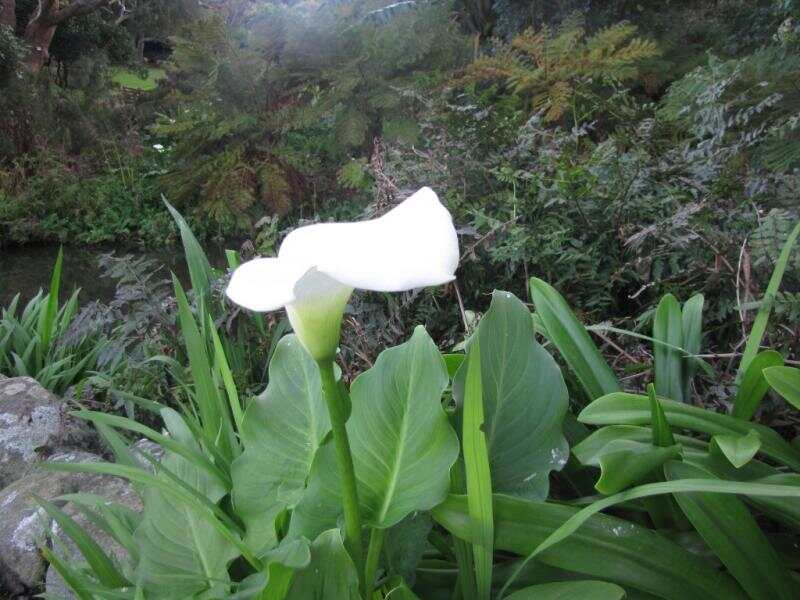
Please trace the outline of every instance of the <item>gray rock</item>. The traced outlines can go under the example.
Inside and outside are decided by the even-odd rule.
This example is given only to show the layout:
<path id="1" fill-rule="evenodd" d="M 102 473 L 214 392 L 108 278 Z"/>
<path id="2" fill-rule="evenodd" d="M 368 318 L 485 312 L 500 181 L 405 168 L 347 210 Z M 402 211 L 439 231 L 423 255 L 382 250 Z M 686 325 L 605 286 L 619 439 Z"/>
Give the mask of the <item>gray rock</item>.
<path id="1" fill-rule="evenodd" d="M 130 448 L 136 459 L 142 467 L 148 469 L 151 473 L 155 473 L 155 467 L 150 461 L 145 458 L 145 454 L 160 462 L 164 454 L 164 450 L 162 446 L 148 439 L 144 438 L 132 444 Z"/>
<path id="2" fill-rule="evenodd" d="M 49 499 L 63 494 L 75 492 L 96 485 L 101 476 L 88 474 L 48 471 L 37 469 L 0 491 L 0 564 L 0 598 L 3 591 L 12 597 L 29 593 L 38 588 L 45 573 L 46 564 L 38 549 L 38 544 L 43 541 L 50 526 L 50 520 L 32 499 L 32 494 Z M 100 457 L 80 450 L 55 454 L 47 460 L 75 463 L 99 461 Z"/>
<path id="3" fill-rule="evenodd" d="M 92 437 L 87 427 L 68 416 L 64 403 L 29 376 L 0 379 L 0 488 L 7 486 L 30 470 L 31 465 L 41 459 L 43 449 L 52 449 L 62 446 L 87 446 Z"/>

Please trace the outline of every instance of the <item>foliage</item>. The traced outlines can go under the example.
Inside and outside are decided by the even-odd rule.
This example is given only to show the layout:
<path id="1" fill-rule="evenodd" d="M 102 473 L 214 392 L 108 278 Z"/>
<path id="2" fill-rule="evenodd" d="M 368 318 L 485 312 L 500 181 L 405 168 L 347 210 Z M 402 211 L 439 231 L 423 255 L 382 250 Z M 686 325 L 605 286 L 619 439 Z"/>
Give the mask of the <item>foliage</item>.
<path id="1" fill-rule="evenodd" d="M 22 62 L 27 50 L 24 44 L 15 36 L 13 31 L 7 25 L 0 25 L 0 82 L 5 83 L 10 77 L 16 77 L 21 76 Z"/>
<path id="2" fill-rule="evenodd" d="M 627 23 L 621 23 L 587 36 L 585 29 L 573 20 L 569 20 L 554 34 L 547 25 L 538 30 L 529 29 L 513 38 L 509 46 L 499 46 L 493 54 L 479 58 L 469 68 L 467 78 L 477 81 L 488 80 L 502 80 L 517 94 L 527 98 L 532 112 L 542 111 L 545 122 L 560 121 L 569 110 L 577 124 L 584 121 L 579 104 L 584 103 L 583 96 L 596 93 L 593 88 L 606 82 L 623 82 L 634 81 L 642 77 L 640 65 L 643 61 L 657 56 L 659 52 L 654 42 L 636 37 L 637 27 Z"/>
<path id="3" fill-rule="evenodd" d="M 73 292 L 65 304 L 59 304 L 62 256 L 60 252 L 52 274 L 50 287 L 46 295 L 41 291 L 23 307 L 19 307 L 20 296 L 16 295 L 9 306 L 3 308 L 0 320 L 0 373 L 9 376 L 32 376 L 44 387 L 57 394 L 63 394 L 69 387 L 80 384 L 100 371 L 108 378 L 121 368 L 121 357 L 102 330 L 95 328 L 83 329 L 78 313 L 78 289 Z"/>
<path id="4" fill-rule="evenodd" d="M 697 356 L 702 350 L 702 304 L 692 299 L 677 324 L 661 309 L 652 336 L 656 384 L 685 401 L 657 395 L 652 384 L 646 396 L 624 392 L 581 324 L 558 293 L 542 280 L 531 280 L 535 315 L 509 293 L 498 292 L 463 354 L 442 357 L 422 327 L 406 343 L 388 350 L 350 385 L 349 429 L 362 513 L 371 538 L 366 581 L 362 580 L 337 525 L 341 511 L 340 487 L 323 399 L 325 389 L 316 364 L 292 335 L 282 338 L 271 358 L 269 384 L 261 397 L 246 400 L 227 384 L 226 352 L 213 351 L 216 326 L 204 326 L 202 302 L 192 314 L 180 284 L 175 283 L 181 328 L 194 390 L 180 412 L 150 402 L 171 434 L 167 437 L 124 418 L 86 411 L 78 413 L 98 425 L 115 450 L 117 462 L 51 466 L 55 469 L 113 474 L 131 479 L 144 496 L 144 517 L 109 530 L 128 553 L 116 562 L 74 529 L 65 514 L 56 515 L 86 560 L 84 567 L 50 555 L 75 591 L 92 590 L 92 597 L 187 597 L 199 594 L 272 595 L 279 598 L 312 598 L 319 589 L 340 589 L 340 598 L 363 598 L 363 585 L 379 587 L 379 597 L 392 598 L 393 588 L 425 599 L 449 598 L 456 587 L 467 598 L 540 597 L 549 593 L 593 593 L 615 598 L 636 592 L 668 598 L 792 598 L 792 567 L 781 558 L 782 538 L 796 529 L 797 472 L 800 467 L 798 450 L 767 426 L 690 405 L 698 373 L 709 370 Z M 429 512 L 436 524 L 417 530 L 431 545 L 425 559 L 415 552 L 411 572 L 399 569 L 382 543 L 385 536 L 401 536 L 419 510 Z M 118 430 L 143 432 L 168 450 L 154 475 L 134 463 Z M 578 416 L 567 410 L 567 386 L 553 358 L 536 340 L 537 330 L 564 362 L 566 377 L 578 377 L 583 392 L 572 397 Z M 796 369 L 761 367 L 769 383 L 794 403 Z M 552 475 L 553 487 L 535 477 L 543 468 Z M 109 525 L 112 512 L 92 513 L 97 521 Z M 602 496 L 585 503 L 593 485 Z M 183 228 L 187 252 L 195 246 Z M 567 437 L 573 458 L 565 466 Z M 787 529 L 778 535 L 766 520 Z M 158 540 L 171 539 L 178 553 Z M 680 324 L 680 337 L 669 331 Z"/>

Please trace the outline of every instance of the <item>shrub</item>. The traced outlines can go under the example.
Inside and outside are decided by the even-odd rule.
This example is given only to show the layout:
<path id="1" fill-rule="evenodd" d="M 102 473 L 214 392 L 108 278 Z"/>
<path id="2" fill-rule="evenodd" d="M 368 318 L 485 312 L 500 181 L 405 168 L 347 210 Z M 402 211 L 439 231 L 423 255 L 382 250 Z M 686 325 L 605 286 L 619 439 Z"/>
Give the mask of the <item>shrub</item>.
<path id="1" fill-rule="evenodd" d="M 54 464 L 48 468 L 125 476 L 145 493 L 142 519 L 121 518 L 123 507 L 78 496 L 71 498 L 128 552 L 120 561 L 112 559 L 54 504 L 40 501 L 82 553 L 86 565 L 67 563 L 56 550 L 42 550 L 80 597 L 191 597 L 197 594 L 313 598 L 321 587 L 337 598 L 392 597 L 451 598 L 454 589 L 473 599 L 547 597 L 552 594 L 621 599 L 628 591 L 668 598 L 794 597 L 792 568 L 781 558 L 781 531 L 796 529 L 800 452 L 771 428 L 753 421 L 770 385 L 796 405 L 797 370 L 780 366 L 785 358 L 773 351 L 759 352 L 771 304 L 800 231 L 798 223 L 785 243 L 738 369 L 731 416 L 692 405 L 698 380 L 717 376 L 703 357 L 703 297 L 698 295 L 681 305 L 673 295 L 663 296 L 653 318 L 651 383 L 644 394 L 626 391 L 619 380 L 561 295 L 539 278 L 529 281 L 535 314 L 509 292 L 494 292 L 490 307 L 468 339 L 465 353 L 441 354 L 422 327 L 405 344 L 387 350 L 350 385 L 348 425 L 361 515 L 370 541 L 365 563 L 359 559 L 353 538 L 340 533 L 342 475 L 335 462 L 324 398 L 342 397 L 344 386 L 312 359 L 293 335 L 282 337 L 271 356 L 267 389 L 258 398 L 246 399 L 231 384 L 227 355 L 201 300 L 194 314 L 179 283 L 174 285 L 192 385 L 186 384 L 188 403 L 180 412 L 152 402 L 150 408 L 162 415 L 169 437 L 125 419 L 87 410 L 78 414 L 99 425 L 115 452 L 118 463 Z M 167 449 L 154 474 L 136 464 L 120 431 L 143 433 Z M 201 255 L 193 254 L 195 297 L 205 298 L 208 280 Z M 565 363 L 563 372 L 536 335 Z M 187 249 L 197 246 L 182 227 Z"/>

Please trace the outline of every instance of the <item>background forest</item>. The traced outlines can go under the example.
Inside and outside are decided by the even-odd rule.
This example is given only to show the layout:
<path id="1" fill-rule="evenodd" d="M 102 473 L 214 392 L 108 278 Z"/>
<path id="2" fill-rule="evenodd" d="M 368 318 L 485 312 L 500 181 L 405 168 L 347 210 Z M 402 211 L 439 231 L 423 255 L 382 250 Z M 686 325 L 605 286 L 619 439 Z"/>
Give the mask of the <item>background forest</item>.
<path id="1" fill-rule="evenodd" d="M 488 600 L 546 598 L 791 599 L 800 573 L 800 251 L 800 0 L 0 0 L 0 506 L 17 512 L 0 523 L 0 598 L 199 598 Z M 317 222 L 369 220 L 384 215 L 419 189 L 385 242 L 387 220 L 344 228 L 373 236 L 295 243 L 342 268 L 318 303 L 342 304 L 303 328 L 297 278 L 280 303 L 263 301 L 274 289 L 252 284 L 242 303 L 229 292 L 255 256 L 274 256 L 289 231 Z M 9 475 L 6 441 L 29 443 L 28 462 Z M 43 442 L 28 432 L 41 408 L 57 413 Z M 50 520 L 20 546 L 35 513 Z M 314 353 L 313 335 L 324 336 L 326 352 Z M 90 474 L 103 484 L 63 483 Z M 286 306 L 263 315 L 246 308 Z M 331 581 L 348 591 L 330 595 Z"/>
<path id="2" fill-rule="evenodd" d="M 707 316 L 723 336 L 739 336 L 735 315 L 753 300 L 797 212 L 797 167 L 800 160 L 800 59 L 795 18 L 800 6 L 792 0 L 628 1 L 517 0 L 303 2 L 254 0 L 160 0 L 43 2 L 4 0 L 0 42 L 0 245 L 48 241 L 72 244 L 125 243 L 152 248 L 176 242 L 176 232 L 160 198 L 165 197 L 186 215 L 201 240 L 251 240 L 254 251 L 270 252 L 285 230 L 304 220 L 367 217 L 425 183 L 436 188 L 456 216 L 464 241 L 463 291 L 466 306 L 484 309 L 492 286 L 523 293 L 524 274 L 544 276 L 591 317 L 615 318 L 638 315 L 665 292 L 703 291 L 708 299 Z M 793 260 L 776 310 L 791 322 L 800 317 L 800 259 Z M 413 322 L 424 322 L 428 302 L 417 303 Z M 798 341 L 796 327 L 783 346 Z"/>

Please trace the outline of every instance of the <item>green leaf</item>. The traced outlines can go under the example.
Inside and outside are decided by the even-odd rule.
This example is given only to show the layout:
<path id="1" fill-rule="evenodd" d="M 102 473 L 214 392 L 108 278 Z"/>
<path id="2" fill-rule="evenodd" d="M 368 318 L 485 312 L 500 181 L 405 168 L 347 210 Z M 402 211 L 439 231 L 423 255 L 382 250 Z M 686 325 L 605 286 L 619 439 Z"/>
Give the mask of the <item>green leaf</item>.
<path id="1" fill-rule="evenodd" d="M 547 498 L 550 471 L 562 469 L 568 457 L 568 446 L 562 430 L 568 402 L 568 392 L 559 368 L 551 356 L 536 342 L 529 311 L 517 298 L 506 292 L 494 291 L 489 309 L 481 320 L 473 339 L 480 342 L 482 359 L 481 370 L 486 439 L 488 444 L 492 484 L 495 492 L 508 493 L 534 499 Z M 466 370 L 463 366 L 453 383 L 453 394 L 463 405 Z"/>
<path id="2" fill-rule="evenodd" d="M 764 376 L 771 387 L 796 408 L 800 409 L 800 369 L 780 366 L 768 367 L 763 371 Z"/>
<path id="3" fill-rule="evenodd" d="M 58 311 L 58 301 L 62 267 L 63 261 L 63 247 L 60 247 L 51 277 L 49 292 L 46 298 L 46 304 L 40 306 L 39 318 L 37 332 L 39 339 L 36 349 L 37 361 L 37 370 L 41 369 L 44 365 L 44 359 L 49 350 L 56 318 Z"/>
<path id="4" fill-rule="evenodd" d="M 173 435 L 164 435 L 148 427 L 128 418 L 96 411 L 81 410 L 70 412 L 74 416 L 91 421 L 96 427 L 109 426 L 132 431 L 145 436 L 164 448 L 182 456 L 186 460 L 203 469 L 224 484 L 230 484 L 227 474 L 207 458 L 196 446 L 189 433 L 188 437 L 189 443 L 184 443 Z M 138 461 L 125 456 L 123 461 L 117 458 L 117 462 L 133 466 L 139 465 Z M 168 419 L 173 415 L 177 414 L 171 409 L 162 409 L 161 414 Z M 117 455 L 122 450 L 116 440 L 114 444 L 117 449 Z"/>
<path id="5" fill-rule="evenodd" d="M 623 440 L 637 442 L 643 445 L 650 445 L 652 440 L 652 432 L 651 428 L 626 425 L 612 425 L 599 428 L 594 431 L 572 449 L 574 456 L 582 464 L 587 465 L 594 464 L 596 467 L 599 463 L 599 457 L 609 444 Z M 688 448 L 703 454 L 707 454 L 707 444 L 699 440 L 678 435 L 676 440 L 685 450 Z"/>
<path id="6" fill-rule="evenodd" d="M 598 578 L 670 600 L 732 600 L 746 597 L 731 578 L 667 538 L 648 528 L 609 515 L 593 514 L 585 519 L 585 525 L 570 535 L 560 536 L 560 543 L 550 545 L 535 558 L 539 562 L 586 576 Z M 494 498 L 495 544 L 497 549 L 526 556 L 569 520 L 585 512 L 562 504 L 537 502 L 495 494 Z M 433 518 L 454 535 L 470 541 L 472 535 L 466 496 L 452 496 L 432 510 Z"/>
<path id="7" fill-rule="evenodd" d="M 321 533 L 311 545 L 311 559 L 308 567 L 296 573 L 287 597 L 293 600 L 360 600 L 358 577 L 353 563 L 344 547 L 341 535 L 337 528 Z"/>
<path id="8" fill-rule="evenodd" d="M 448 354 L 444 354 L 442 355 L 445 362 L 448 374 L 450 378 L 454 377 L 459 369 L 462 365 L 465 359 L 465 355 L 460 353 L 452 353 Z"/>
<path id="9" fill-rule="evenodd" d="M 682 311 L 683 348 L 690 354 L 699 354 L 702 340 L 702 315 L 705 297 L 701 294 L 696 294 L 683 304 Z M 691 397 L 691 384 L 699 364 L 697 359 L 684 356 L 682 360 L 682 383 L 684 400 L 688 401 Z"/>
<path id="10" fill-rule="evenodd" d="M 628 440 L 616 440 L 609 443 L 596 457 L 596 464 L 592 462 L 588 463 L 601 468 L 601 476 L 594 487 L 601 493 L 607 495 L 614 494 L 642 481 L 657 468 L 669 460 L 680 456 L 680 446 L 676 445 L 665 447 L 655 447 L 649 444 L 643 444 Z"/>
<path id="11" fill-rule="evenodd" d="M 81 573 L 71 567 L 68 563 L 64 561 L 51 549 L 43 545 L 38 548 L 44 557 L 55 569 L 62 578 L 72 592 L 81 600 L 93 600 L 93 597 L 86 585 L 86 577 Z"/>
<path id="12" fill-rule="evenodd" d="M 194 398 L 200 413 L 200 418 L 206 440 L 210 443 L 218 443 L 221 452 L 228 460 L 232 459 L 236 445 L 229 411 L 213 378 L 210 359 L 205 341 L 190 310 L 187 298 L 178 279 L 173 274 L 173 283 L 176 295 L 179 319 L 194 384 Z"/>
<path id="13" fill-rule="evenodd" d="M 493 555 L 492 481 L 490 471 L 485 429 L 483 405 L 483 389 L 481 376 L 482 366 L 480 347 L 481 334 L 470 345 L 467 360 L 466 382 L 464 392 L 462 439 L 468 502 L 474 537 L 473 548 L 478 600 L 489 600 L 491 594 Z"/>
<path id="14" fill-rule="evenodd" d="M 265 587 L 257 600 L 283 600 L 287 598 L 296 571 L 308 567 L 311 562 L 311 549 L 308 541 L 304 539 L 299 539 L 284 543 L 267 554 L 267 567 Z"/>
<path id="15" fill-rule="evenodd" d="M 740 383 L 759 350 L 767 325 L 773 303 L 789 261 L 790 255 L 800 233 L 800 221 L 788 236 L 777 261 L 766 290 L 760 307 L 751 329 L 739 367 L 736 380 Z"/>
<path id="16" fill-rule="evenodd" d="M 531 559 L 543 556 L 545 552 L 572 536 L 590 519 L 601 511 L 612 506 L 637 499 L 654 497 L 668 493 L 675 494 L 682 493 L 705 492 L 781 498 L 800 498 L 800 488 L 786 485 L 773 485 L 754 482 L 737 482 L 703 479 L 683 479 L 675 481 L 645 484 L 599 500 L 577 512 L 557 528 L 520 563 L 504 586 L 503 592 L 524 569 Z M 730 597 L 743 597 L 738 593 Z"/>
<path id="17" fill-rule="evenodd" d="M 178 227 L 182 241 L 192 287 L 197 297 L 207 301 L 211 292 L 211 284 L 215 277 L 214 272 L 204 251 L 185 220 L 179 212 L 162 196 L 163 201 Z"/>
<path id="18" fill-rule="evenodd" d="M 761 441 L 757 431 L 751 430 L 746 435 L 732 434 L 718 434 L 713 437 L 711 443 L 711 447 L 725 456 L 730 463 L 737 468 L 742 467 L 755 457 L 761 445 Z"/>
<path id="19" fill-rule="evenodd" d="M 654 384 L 648 384 L 647 388 L 648 396 L 651 412 L 651 421 L 653 434 L 653 438 L 652 442 L 654 446 L 665 447 L 671 446 L 675 444 L 675 440 L 663 409 L 657 399 Z"/>
<path id="20" fill-rule="evenodd" d="M 225 592 L 229 581 L 227 567 L 229 562 L 238 556 L 237 548 L 223 537 L 194 504 L 183 501 L 179 497 L 150 486 L 145 492 L 143 519 L 135 534 L 141 558 L 136 570 L 137 579 L 150 598 L 169 598 L 186 597 L 206 591 Z M 168 452 L 161 462 L 184 482 L 216 504 L 227 491 L 204 471 L 173 452 Z M 161 473 L 158 478 L 166 478 Z"/>
<path id="21" fill-rule="evenodd" d="M 748 501 L 776 520 L 783 523 L 792 528 L 797 532 L 800 532 L 800 502 L 793 498 L 748 496 Z M 793 486 L 800 489 L 800 474 L 794 473 L 777 473 L 760 478 L 759 483 Z"/>
<path id="22" fill-rule="evenodd" d="M 509 595 L 506 600 L 619 600 L 625 597 L 625 590 L 617 585 L 600 581 L 570 581 L 541 584 L 528 587 Z"/>
<path id="23" fill-rule="evenodd" d="M 773 350 L 767 350 L 756 355 L 750 363 L 741 380 L 734 401 L 732 415 L 743 420 L 751 420 L 769 388 L 769 385 L 763 373 L 766 368 L 783 365 L 783 357 L 777 352 Z"/>
<path id="24" fill-rule="evenodd" d="M 387 530 L 384 546 L 384 553 L 387 566 L 390 571 L 397 574 L 410 584 L 414 583 L 417 567 L 428 547 L 427 539 L 433 526 L 433 521 L 427 513 L 413 513 L 391 528 Z"/>
<path id="25" fill-rule="evenodd" d="M 672 294 L 667 294 L 661 299 L 655 313 L 653 325 L 653 331 L 654 345 L 653 349 L 654 359 L 654 377 L 656 390 L 659 395 L 680 402 L 684 402 L 683 389 L 683 359 L 681 354 L 671 346 L 683 347 L 683 319 L 679 303 Z M 669 346 L 658 343 L 663 342 Z"/>
<path id="26" fill-rule="evenodd" d="M 459 453 L 458 440 L 441 405 L 441 396 L 449 381 L 444 362 L 434 343 L 422 327 L 417 327 L 408 343 L 382 351 L 373 367 L 359 376 L 351 386 L 352 413 L 347 424 L 358 487 L 362 521 L 365 525 L 382 529 L 390 527 L 414 511 L 430 509 L 445 498 L 449 485 L 449 472 Z M 290 534 L 312 537 L 326 528 L 335 526 L 341 510 L 341 484 L 331 443 L 326 445 L 318 452 L 313 464 L 307 490 L 293 515 Z"/>
<path id="27" fill-rule="evenodd" d="M 277 543 L 274 520 L 284 508 L 293 508 L 301 497 L 315 455 L 324 438 L 330 430 L 330 423 L 323 396 L 318 367 L 293 334 L 280 339 L 269 366 L 269 383 L 264 393 L 248 405 L 240 434 L 245 451 L 232 463 L 233 500 L 237 513 L 244 523 L 247 531 L 246 542 L 257 554 Z"/>
<path id="28" fill-rule="evenodd" d="M 531 294 L 536 310 L 547 332 L 547 337 L 558 349 L 560 353 L 583 387 L 590 401 L 609 393 L 621 391 L 618 381 L 591 339 L 585 328 L 575 316 L 562 296 L 552 287 L 540 279 L 532 278 L 530 282 Z"/>
<path id="29" fill-rule="evenodd" d="M 757 432 L 761 440 L 761 452 L 795 470 L 800 470 L 800 450 L 793 447 L 772 429 L 764 426 L 743 421 L 734 417 L 716 413 L 682 403 L 666 399 L 658 399 L 669 422 L 673 427 L 684 428 L 710 435 L 725 434 L 734 434 L 745 435 L 752 430 Z M 651 425 L 651 413 L 648 397 L 620 392 L 603 396 L 582 410 L 578 418 L 583 423 L 593 425 L 614 425 L 618 424 L 637 425 Z"/>
<path id="30" fill-rule="evenodd" d="M 789 599 L 795 597 L 792 577 L 744 504 L 735 497 L 709 493 L 675 494 L 681 509 L 698 532 L 751 598 L 758 600 Z M 668 480 L 715 478 L 711 474 L 697 467 L 673 461 L 665 466 L 665 474 Z"/>
<path id="31" fill-rule="evenodd" d="M 35 500 L 59 526 L 64 533 L 70 538 L 83 556 L 94 574 L 102 584 L 110 588 L 119 588 L 130 584 L 107 554 L 82 527 L 54 504 L 38 496 L 33 496 Z"/>
<path id="32" fill-rule="evenodd" d="M 211 315 L 207 315 L 207 328 L 213 344 L 215 369 L 217 370 L 222 378 L 237 431 L 241 431 L 244 417 L 243 412 L 234 380 L 221 340 L 212 319 Z"/>
<path id="33" fill-rule="evenodd" d="M 383 600 L 420 600 L 407 586 L 403 580 L 399 578 L 393 578 L 387 585 L 388 590 Z"/>

